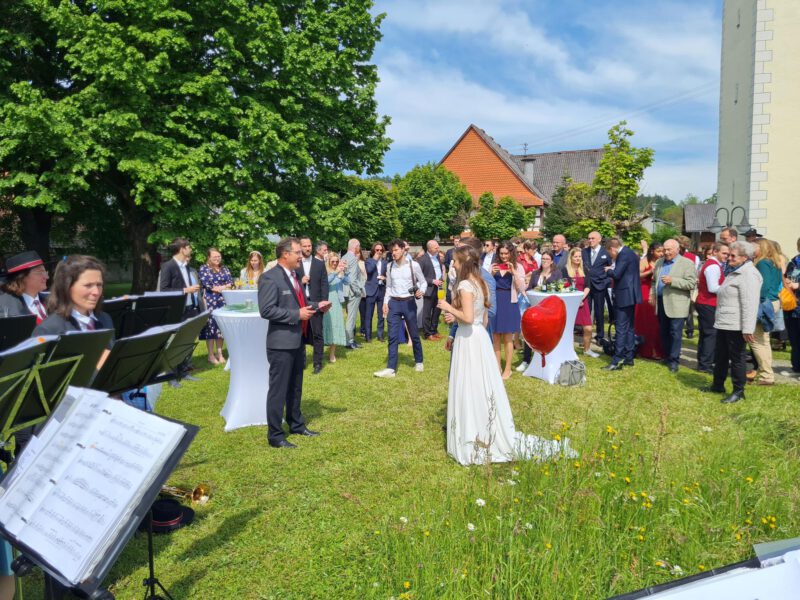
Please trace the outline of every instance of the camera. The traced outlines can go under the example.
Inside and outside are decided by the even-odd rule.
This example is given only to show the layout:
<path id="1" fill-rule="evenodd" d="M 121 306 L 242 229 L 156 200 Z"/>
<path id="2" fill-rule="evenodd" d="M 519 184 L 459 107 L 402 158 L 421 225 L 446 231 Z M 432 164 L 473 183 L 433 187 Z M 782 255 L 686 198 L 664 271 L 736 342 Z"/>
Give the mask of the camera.
<path id="1" fill-rule="evenodd" d="M 412 296 L 415 295 L 419 291 L 419 287 L 417 286 L 413 286 L 409 288 L 408 287 L 408 291 Z"/>

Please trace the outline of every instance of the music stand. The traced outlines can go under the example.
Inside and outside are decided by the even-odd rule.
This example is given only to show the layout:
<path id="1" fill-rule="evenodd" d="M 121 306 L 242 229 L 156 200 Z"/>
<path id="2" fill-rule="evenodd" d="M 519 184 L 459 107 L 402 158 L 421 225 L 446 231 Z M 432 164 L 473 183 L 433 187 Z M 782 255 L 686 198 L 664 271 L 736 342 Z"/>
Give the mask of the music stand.
<path id="1" fill-rule="evenodd" d="M 28 459 L 25 448 L 0 485 L 4 491 L 0 496 L 0 533 L 45 573 L 46 599 L 51 600 L 61 598 L 67 589 L 87 598 L 108 598 L 111 594 L 99 588 L 101 583 L 146 515 L 165 482 L 180 460 L 198 431 L 198 427 L 139 411 L 91 390 L 70 387 L 67 397 L 44 427 L 36 455 Z M 68 566 L 62 554 L 53 552 L 52 547 L 70 540 L 69 534 L 60 533 L 49 542 L 50 529 L 33 527 L 29 524 L 42 516 L 42 506 L 64 506 L 82 512 L 93 506 L 100 511 L 96 501 L 93 505 L 86 499 L 99 493 L 110 499 L 113 512 L 100 513 L 83 535 L 93 534 L 91 545 L 73 549 L 81 559 Z M 117 456 L 115 460 L 135 460 L 131 467 L 118 472 L 111 466 L 115 455 L 113 443 L 115 431 L 124 431 L 140 444 L 146 443 L 156 428 L 169 434 L 155 445 L 156 453 L 125 458 Z M 80 485 L 81 478 L 66 478 L 64 469 L 78 469 L 76 462 L 92 469 L 87 485 Z M 104 484 L 129 477 L 136 464 L 141 464 L 142 474 L 130 480 L 130 491 Z M 29 486 L 41 477 L 40 470 L 45 469 L 49 484 L 45 488 L 29 492 Z M 62 467 L 48 466 L 61 455 L 59 449 L 66 446 L 71 453 Z M 86 430 L 80 430 L 86 416 L 79 414 L 91 402 L 92 421 Z M 24 575 L 25 561 L 15 561 L 18 574 Z M 88 527 L 79 523 L 68 522 L 64 527 Z M 49 507 L 47 515 L 61 523 Z M 24 514 L 33 515 L 33 521 L 25 520 Z M 28 493 L 36 495 L 25 502 Z M 80 462 L 85 455 L 89 461 Z"/>
<path id="2" fill-rule="evenodd" d="M 61 335 L 55 348 L 48 357 L 47 362 L 80 355 L 82 359 L 71 379 L 70 384 L 76 387 L 88 387 L 97 369 L 98 362 L 111 341 L 114 332 L 108 328 L 104 330 L 67 332 Z"/>
<path id="3" fill-rule="evenodd" d="M 179 378 L 178 371 L 178 366 L 191 357 L 197 344 L 198 336 L 210 317 L 210 311 L 206 311 L 183 322 L 175 331 L 164 350 L 162 362 L 154 374 L 161 373 L 157 378 L 147 383 L 159 383 L 171 379 Z"/>
<path id="4" fill-rule="evenodd" d="M 33 331 L 36 325 L 36 316 L 32 314 L 30 315 L 15 316 L 0 318 L 0 351 L 12 348 L 26 339 L 30 338 Z"/>
<path id="5" fill-rule="evenodd" d="M 111 319 L 114 325 L 115 335 L 117 339 L 131 335 L 127 331 L 126 317 L 130 312 L 133 302 L 133 298 L 129 296 L 125 296 L 117 298 L 103 301 L 102 311 L 107 314 Z"/>
<path id="6" fill-rule="evenodd" d="M 117 394 L 128 390 L 142 388 L 159 367 L 163 350 L 173 333 L 169 330 L 162 330 L 152 333 L 145 333 L 132 337 L 120 339 L 116 341 L 103 365 L 94 377 L 90 387 L 111 394 Z"/>
<path id="7" fill-rule="evenodd" d="M 137 335 L 153 327 L 179 323 L 181 320 L 185 303 L 185 295 L 180 292 L 158 292 L 146 294 L 142 296 L 125 296 L 104 302 L 103 309 L 111 318 L 114 325 L 117 340 Z"/>

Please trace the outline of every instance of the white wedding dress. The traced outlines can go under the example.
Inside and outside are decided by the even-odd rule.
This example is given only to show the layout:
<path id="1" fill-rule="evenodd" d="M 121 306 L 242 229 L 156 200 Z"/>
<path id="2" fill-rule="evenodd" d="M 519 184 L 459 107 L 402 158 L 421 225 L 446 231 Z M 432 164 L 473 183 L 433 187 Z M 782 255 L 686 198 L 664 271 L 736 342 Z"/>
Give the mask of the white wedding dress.
<path id="1" fill-rule="evenodd" d="M 507 394 L 488 333 L 483 324 L 484 312 L 484 298 L 481 289 L 470 281 L 458 282 L 457 293 L 465 291 L 473 293 L 474 315 L 472 324 L 459 321 L 453 345 L 450 371 L 447 413 L 447 453 L 462 465 L 483 464 L 487 462 L 504 462 L 520 459 L 546 460 L 556 455 L 571 457 L 578 456 L 568 445 L 568 441 L 548 440 L 516 431 Z"/>

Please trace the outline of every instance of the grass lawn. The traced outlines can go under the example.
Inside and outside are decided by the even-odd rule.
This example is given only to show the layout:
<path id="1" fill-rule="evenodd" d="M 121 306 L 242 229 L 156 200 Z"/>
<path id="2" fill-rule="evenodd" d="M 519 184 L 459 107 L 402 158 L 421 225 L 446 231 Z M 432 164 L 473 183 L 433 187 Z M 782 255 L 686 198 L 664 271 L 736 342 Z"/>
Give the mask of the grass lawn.
<path id="1" fill-rule="evenodd" d="M 360 350 L 343 353 L 317 377 L 306 371 L 303 410 L 311 428 L 323 432 L 319 438 L 291 438 L 300 448 L 287 451 L 267 447 L 265 426 L 224 433 L 220 410 L 226 397 L 228 376 L 221 368 L 205 369 L 205 347 L 196 352 L 200 381 L 164 391 L 156 411 L 202 428 L 170 483 L 190 488 L 200 482 L 210 483 L 213 496 L 191 526 L 155 539 L 157 575 L 176 599 L 443 598 L 604 598 L 750 557 L 752 543 L 800 536 L 799 386 L 748 387 L 746 400 L 731 406 L 719 404 L 720 396 L 697 391 L 709 378 L 684 368 L 674 375 L 658 364 L 638 360 L 635 369 L 609 373 L 599 370 L 608 359 L 587 359 L 588 381 L 583 388 L 562 388 L 516 374 L 507 382 L 517 429 L 547 437 L 569 436 L 581 456 L 576 460 L 463 468 L 446 456 L 443 427 L 447 396 L 448 355 L 440 344 L 424 342 L 425 373 L 414 373 L 410 348 L 402 347 L 399 375 L 393 380 L 374 379 L 371 373 L 385 366 L 386 346 L 375 341 Z M 118 599 L 141 598 L 146 569 L 146 537 L 134 537 L 106 581 Z M 25 582 L 27 598 L 41 597 L 34 577 Z"/>

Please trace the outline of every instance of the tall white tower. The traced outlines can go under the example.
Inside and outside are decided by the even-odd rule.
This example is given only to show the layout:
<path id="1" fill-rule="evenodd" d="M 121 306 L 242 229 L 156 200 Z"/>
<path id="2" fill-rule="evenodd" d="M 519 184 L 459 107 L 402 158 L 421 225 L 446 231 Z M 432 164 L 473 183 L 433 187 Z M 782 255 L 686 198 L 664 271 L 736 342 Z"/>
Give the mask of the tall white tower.
<path id="1" fill-rule="evenodd" d="M 778 241 L 787 255 L 793 255 L 800 228 L 800 0 L 724 0 L 722 40 L 718 193 L 718 219 L 721 224 L 739 225 L 744 215 L 762 235 Z"/>

